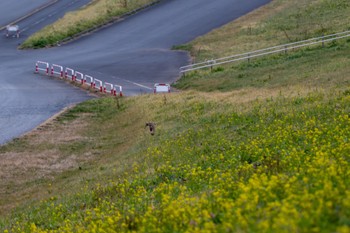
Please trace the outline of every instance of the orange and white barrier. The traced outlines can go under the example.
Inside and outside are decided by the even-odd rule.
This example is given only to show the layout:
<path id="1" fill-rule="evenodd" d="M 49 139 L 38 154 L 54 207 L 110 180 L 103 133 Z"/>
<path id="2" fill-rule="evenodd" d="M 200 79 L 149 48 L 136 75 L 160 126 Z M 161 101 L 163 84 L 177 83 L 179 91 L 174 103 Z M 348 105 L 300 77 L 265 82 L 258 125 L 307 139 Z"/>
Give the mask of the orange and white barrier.
<path id="1" fill-rule="evenodd" d="M 41 71 L 45 72 L 46 75 L 49 75 L 49 63 L 40 61 L 38 61 L 36 62 L 35 73 L 39 73 Z"/>

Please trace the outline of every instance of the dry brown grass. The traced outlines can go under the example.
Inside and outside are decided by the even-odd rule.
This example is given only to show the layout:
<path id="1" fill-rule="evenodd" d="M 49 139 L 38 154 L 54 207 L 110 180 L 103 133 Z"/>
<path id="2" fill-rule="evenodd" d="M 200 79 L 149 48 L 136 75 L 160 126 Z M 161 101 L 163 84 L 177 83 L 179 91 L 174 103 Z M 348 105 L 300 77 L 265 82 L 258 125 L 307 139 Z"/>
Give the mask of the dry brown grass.
<path id="1" fill-rule="evenodd" d="M 237 105 L 244 104 L 257 100 L 262 100 L 279 97 L 279 96 L 283 96 L 287 98 L 292 98 L 298 96 L 305 96 L 311 93 L 315 92 L 316 88 L 314 87 L 307 87 L 303 85 L 295 85 L 291 86 L 275 88 L 244 88 L 228 92 L 212 92 L 208 93 L 204 92 L 199 92 L 195 94 L 200 98 L 204 98 L 213 101 L 224 103 L 237 104 Z M 317 88 L 317 92 L 323 92 L 326 91 L 322 88 Z"/>
<path id="2" fill-rule="evenodd" d="M 233 22 L 214 30 L 210 33 L 196 39 L 192 42 L 193 46 L 193 55 L 197 57 L 200 61 L 202 57 L 207 57 L 209 53 L 213 58 L 222 57 L 228 55 L 237 54 L 258 49 L 276 45 L 277 41 L 277 34 L 275 39 L 267 40 L 266 39 L 264 34 L 258 34 L 254 33 L 254 36 L 249 35 L 255 31 L 262 27 L 262 22 L 266 20 L 271 16 L 287 9 L 294 4 L 293 1 L 278 1 L 275 0 L 270 3 L 241 17 Z M 247 31 L 247 35 L 235 36 L 244 31 Z"/>
<path id="3" fill-rule="evenodd" d="M 44 191 L 48 187 L 42 187 L 41 181 L 45 180 L 48 182 L 52 181 L 56 175 L 66 171 L 79 168 L 80 164 L 85 163 L 93 158 L 92 153 L 76 154 L 68 154 L 60 152 L 60 145 L 77 142 L 88 141 L 87 136 L 82 136 L 82 132 L 86 126 L 86 122 L 87 116 L 83 115 L 68 124 L 61 124 L 55 121 L 57 116 L 47 121 L 31 132 L 25 135 L 20 140 L 26 145 L 13 148 L 0 154 L 0 178 L 1 182 L 0 189 L 0 214 L 6 213 L 8 209 L 15 207 L 19 203 L 38 198 L 50 194 Z"/>
<path id="4" fill-rule="evenodd" d="M 145 144 L 150 136 L 144 126 L 145 122 L 154 120 L 155 113 L 143 103 L 131 99 L 127 101 L 135 102 L 125 111 L 117 111 L 118 107 L 116 102 L 112 97 L 109 107 L 113 108 L 111 113 L 107 113 L 108 118 L 101 122 L 96 116 L 100 112 L 88 113 L 78 113 L 77 118 L 73 120 L 64 120 L 65 114 L 69 113 L 70 109 L 66 109 L 41 125 L 31 132 L 14 141 L 0 148 L 0 216 L 4 216 L 12 209 L 35 200 L 45 199 L 57 193 L 61 195 L 72 193 L 85 186 L 85 180 L 102 180 L 112 176 L 124 173 L 138 160 L 137 154 L 139 146 Z M 124 100 L 119 100 L 122 106 Z"/>

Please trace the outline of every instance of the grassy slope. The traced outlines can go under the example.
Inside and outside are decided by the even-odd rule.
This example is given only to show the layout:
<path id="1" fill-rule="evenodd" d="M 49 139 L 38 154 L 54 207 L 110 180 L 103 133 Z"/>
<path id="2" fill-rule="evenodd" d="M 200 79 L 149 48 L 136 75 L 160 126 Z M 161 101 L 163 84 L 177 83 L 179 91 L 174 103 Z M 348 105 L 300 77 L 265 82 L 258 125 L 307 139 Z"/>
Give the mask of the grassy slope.
<path id="1" fill-rule="evenodd" d="M 94 100 L 81 104 L 60 118 L 57 124 L 69 126 L 81 118 L 90 126 L 81 129 L 75 139 L 60 145 L 62 156 L 73 154 L 91 157 L 78 163 L 81 170 L 76 166 L 52 175 L 54 179 L 44 177 L 39 184 L 24 184 L 30 190 L 39 185 L 43 201 L 35 202 L 30 206 L 21 205 L 10 216 L 0 221 L 1 229 L 22 230 L 36 232 L 43 230 L 54 230 L 70 232 L 99 231 L 109 231 L 172 232 L 176 231 L 203 232 L 227 231 L 240 232 L 348 232 L 350 224 L 349 174 L 350 100 L 349 79 L 346 75 L 346 67 L 348 44 L 344 42 L 324 48 L 295 52 L 294 58 L 278 57 L 259 60 L 256 66 L 240 65 L 242 72 L 247 72 L 247 81 L 238 85 L 230 79 L 226 81 L 231 87 L 224 93 L 207 93 L 192 91 L 164 96 L 147 95 L 120 100 L 119 105 L 114 98 Z M 348 10 L 347 1 L 301 1 L 300 4 L 311 3 L 302 7 L 294 1 L 277 1 L 245 18 L 252 26 L 270 22 L 279 17 L 278 23 L 286 16 L 286 20 L 291 17 L 283 11 L 287 5 L 291 9 L 328 9 L 335 6 L 336 13 Z M 47 141 L 35 146 L 30 143 L 33 137 L 27 137 L 1 148 L 1 155 L 14 151 L 41 148 L 43 153 L 55 145 L 47 146 Z M 254 77 L 258 77 L 262 68 L 270 72 L 282 72 L 281 68 L 293 73 L 288 80 L 266 80 L 264 84 L 252 85 Z M 203 72 L 186 85 L 193 89 L 198 88 L 197 80 L 203 82 L 203 88 L 219 74 L 231 75 L 237 70 L 225 67 L 221 72 Z M 144 128 L 144 123 L 152 120 L 157 123 L 156 135 L 152 137 Z M 206 42 L 206 49 L 202 48 L 199 60 L 212 55 L 211 44 Z M 247 27 L 247 21 L 239 20 L 239 28 Z M 312 68 L 318 64 L 322 64 L 321 69 Z M 241 39 L 242 49 L 247 39 Z M 298 67 L 297 73 L 289 61 Z M 234 42 L 240 37 L 237 31 Z M 321 15 L 333 18 L 333 14 Z M 316 80 L 323 76 L 321 83 Z"/>
<path id="2" fill-rule="evenodd" d="M 350 89 L 341 91 L 334 90 L 303 95 L 296 93 L 278 93 L 267 99 L 255 99 L 248 93 L 214 95 L 192 92 L 170 95 L 166 97 L 148 95 L 123 100 L 121 110 L 117 108 L 113 99 L 100 99 L 80 104 L 78 114 L 88 115 L 94 124 L 86 128 L 85 133 L 93 143 L 79 150 L 82 154 L 87 150 L 96 155 L 89 164 L 81 165 L 83 169 L 73 168 L 42 188 L 47 195 L 47 199 L 28 208 L 21 208 L 14 212 L 9 219 L 1 223 L 8 228 L 37 232 L 43 229 L 76 232 L 96 229 L 110 231 L 114 229 L 120 231 L 137 230 L 141 232 L 206 231 L 253 231 L 262 232 L 277 231 L 321 231 L 325 232 L 346 230 L 350 220 L 349 183 Z M 157 122 L 156 136 L 151 136 L 144 130 L 144 123 L 149 120 Z"/>
<path id="3" fill-rule="evenodd" d="M 190 43 L 187 47 L 191 48 L 192 55 L 196 57 L 196 61 L 232 55 L 319 36 L 347 30 L 349 29 L 348 22 L 350 18 L 350 3 L 345 0 L 332 1 L 306 0 L 297 3 L 290 1 L 276 0 L 270 4 L 242 18 Z M 349 45 L 347 39 L 334 43 L 326 44 L 325 49 L 319 46 L 277 55 L 255 59 L 250 62 L 234 63 L 213 70 L 194 72 L 188 75 L 177 83 L 176 87 L 183 89 L 194 89 L 202 91 L 212 91 L 217 90 L 226 91 L 238 89 L 243 87 L 268 88 L 274 88 L 282 86 L 304 85 L 310 87 L 316 86 L 343 85 L 349 84 L 348 74 L 350 70 L 348 65 L 349 59 Z"/>

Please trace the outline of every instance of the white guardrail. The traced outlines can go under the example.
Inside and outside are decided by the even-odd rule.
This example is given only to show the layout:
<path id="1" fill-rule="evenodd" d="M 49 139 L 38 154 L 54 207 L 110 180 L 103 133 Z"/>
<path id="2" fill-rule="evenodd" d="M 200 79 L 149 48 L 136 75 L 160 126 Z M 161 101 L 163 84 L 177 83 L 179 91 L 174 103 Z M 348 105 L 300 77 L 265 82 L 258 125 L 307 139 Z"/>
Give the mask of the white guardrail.
<path id="1" fill-rule="evenodd" d="M 36 62 L 35 73 L 38 73 L 43 72 L 47 75 L 49 75 L 49 63 L 40 61 L 38 61 Z"/>
<path id="2" fill-rule="evenodd" d="M 78 83 L 84 84 L 84 76 L 81 72 L 75 71 L 74 77 L 75 75 L 75 81 Z"/>
<path id="3" fill-rule="evenodd" d="M 102 81 L 98 79 L 94 79 L 94 87 L 93 85 L 94 89 L 97 89 L 101 91 L 99 92 L 103 92 L 103 82 Z"/>
<path id="4" fill-rule="evenodd" d="M 94 78 L 88 75 L 85 75 L 84 80 L 84 81 L 88 86 L 89 84 L 91 88 L 93 88 L 94 80 Z"/>
<path id="5" fill-rule="evenodd" d="M 117 87 L 119 90 L 119 96 L 122 97 L 123 96 L 122 91 L 122 86 L 118 85 L 114 85 L 114 94 L 116 97 L 117 93 Z"/>
<path id="6" fill-rule="evenodd" d="M 104 88 L 104 93 L 109 93 L 113 95 L 114 93 L 114 89 L 113 84 L 106 82 L 105 81 Z"/>
<path id="7" fill-rule="evenodd" d="M 72 81 L 76 80 L 75 79 L 74 72 L 74 70 L 70 68 L 66 68 L 65 71 L 65 78 L 68 79 L 68 78 Z"/>
<path id="8" fill-rule="evenodd" d="M 345 38 L 350 37 L 350 31 L 343 31 L 345 32 L 334 33 L 336 34 L 326 35 L 306 40 L 295 42 L 277 46 L 267 48 L 245 53 L 214 59 L 203 62 L 193 64 L 181 67 L 180 68 L 180 73 L 184 74 L 187 72 L 193 71 L 205 68 L 211 68 L 215 66 L 231 63 L 244 60 L 249 60 L 256 57 L 266 56 L 267 55 L 283 52 L 287 53 L 289 49 L 290 50 L 296 49 L 313 45 L 320 44 L 324 45 L 324 43 L 333 41 Z"/>
<path id="9" fill-rule="evenodd" d="M 59 65 L 53 64 L 51 66 L 51 76 L 59 75 L 59 77 L 63 78 L 63 67 Z"/>
<path id="10" fill-rule="evenodd" d="M 34 73 L 40 74 L 44 74 L 52 77 L 56 77 L 68 79 L 73 82 L 77 82 L 84 86 L 84 84 L 93 89 L 98 89 L 102 93 L 110 93 L 111 95 L 123 97 L 122 90 L 122 86 L 113 84 L 106 82 L 104 83 L 100 80 L 93 77 L 89 75 L 84 75 L 83 73 L 79 72 L 67 67 L 65 68 L 62 66 L 54 64 L 51 65 L 47 62 L 37 61 L 35 65 L 35 69 Z M 120 92 L 118 94 L 117 88 Z"/>

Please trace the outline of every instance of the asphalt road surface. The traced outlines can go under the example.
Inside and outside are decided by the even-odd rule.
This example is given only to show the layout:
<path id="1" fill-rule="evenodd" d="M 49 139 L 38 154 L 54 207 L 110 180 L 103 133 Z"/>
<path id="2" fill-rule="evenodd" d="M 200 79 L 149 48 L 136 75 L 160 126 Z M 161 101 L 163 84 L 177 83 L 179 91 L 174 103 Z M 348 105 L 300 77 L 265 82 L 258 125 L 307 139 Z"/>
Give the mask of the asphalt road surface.
<path id="1" fill-rule="evenodd" d="M 193 39 L 229 22 L 246 13 L 269 2 L 270 0 L 165 0 L 161 3 L 127 19 L 70 43 L 50 49 L 19 51 L 16 48 L 27 36 L 59 18 L 67 11 L 78 8 L 90 1 L 78 0 L 72 1 L 60 0 L 55 4 L 22 21 L 18 24 L 24 31 L 19 39 L 0 37 L 0 101 L 1 105 L 0 120 L 0 145 L 30 130 L 66 106 L 91 98 L 87 93 L 72 87 L 60 81 L 33 74 L 34 66 L 37 60 L 63 65 L 105 81 L 123 86 L 123 93 L 127 95 L 134 95 L 151 92 L 154 84 L 158 82 L 170 83 L 175 82 L 179 75 L 179 67 L 190 62 L 188 54 L 184 52 L 171 50 L 172 46 L 189 42 Z M 0 4 L 0 14 L 10 20 L 6 7 L 13 9 L 12 0 L 3 0 Z M 27 8 L 28 13 L 34 9 Z M 17 18 L 21 16 L 18 12 Z M 18 1 L 13 2 L 18 5 Z M 41 1 L 41 5 L 46 1 Z"/>
<path id="2" fill-rule="evenodd" d="M 9 0 L 1 0 L 0 7 L 0 28 L 7 25 L 15 20 L 32 12 L 36 9 L 41 8 L 41 7 L 49 2 L 48 0 L 17 0 L 13 1 Z"/>

